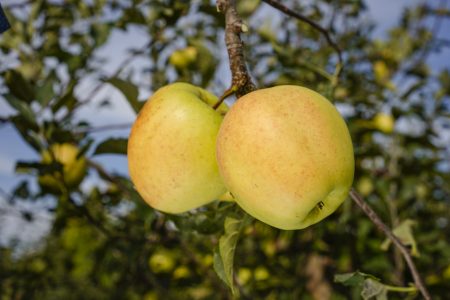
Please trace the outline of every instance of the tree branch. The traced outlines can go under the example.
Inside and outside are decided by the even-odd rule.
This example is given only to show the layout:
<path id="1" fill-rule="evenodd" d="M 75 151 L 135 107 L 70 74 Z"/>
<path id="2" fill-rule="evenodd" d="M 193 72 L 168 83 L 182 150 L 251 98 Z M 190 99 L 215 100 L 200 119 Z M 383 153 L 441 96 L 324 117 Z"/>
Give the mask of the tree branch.
<path id="1" fill-rule="evenodd" d="M 122 123 L 120 124 L 115 124 L 105 125 L 94 127 L 90 127 L 77 129 L 73 130 L 77 133 L 90 133 L 103 131 L 114 130 L 121 130 L 130 129 L 132 125 L 132 123 Z"/>
<path id="2" fill-rule="evenodd" d="M 118 77 L 123 70 L 130 65 L 131 62 L 138 56 L 143 54 L 147 51 L 154 45 L 158 38 L 153 38 L 150 42 L 146 44 L 141 48 L 131 51 L 131 54 L 120 64 L 112 75 L 107 77 L 110 78 Z M 89 102 L 93 99 L 106 83 L 105 81 L 100 81 L 90 92 L 84 99 L 79 101 L 76 105 L 74 109 L 79 107 Z"/>
<path id="3" fill-rule="evenodd" d="M 332 38 L 327 30 L 307 17 L 300 14 L 287 7 L 283 4 L 276 0 L 264 0 L 262 1 L 279 10 L 285 14 L 295 18 L 302 22 L 306 23 L 312 27 L 320 32 L 325 38 L 331 47 L 334 48 L 337 53 L 339 62 L 341 66 L 343 65 L 342 52 L 340 48 Z"/>
<path id="4" fill-rule="evenodd" d="M 240 37 L 240 33 L 244 33 L 248 30 L 246 25 L 242 21 L 238 15 L 235 5 L 235 0 L 217 0 L 217 9 L 225 15 L 225 38 L 230 64 L 230 68 L 232 75 L 232 85 L 228 90 L 236 89 L 236 96 L 238 98 L 256 89 L 255 85 L 252 81 L 247 69 L 243 49 L 243 43 Z"/>
<path id="5" fill-rule="evenodd" d="M 368 205 L 356 191 L 352 188 L 350 191 L 350 196 L 354 202 L 358 205 L 369 218 L 392 242 L 399 250 L 403 256 L 409 268 L 414 280 L 416 286 L 420 291 L 423 296 L 425 300 L 431 300 L 431 297 L 426 287 L 425 286 L 421 277 L 407 248 L 403 244 L 383 222 L 373 209 Z"/>

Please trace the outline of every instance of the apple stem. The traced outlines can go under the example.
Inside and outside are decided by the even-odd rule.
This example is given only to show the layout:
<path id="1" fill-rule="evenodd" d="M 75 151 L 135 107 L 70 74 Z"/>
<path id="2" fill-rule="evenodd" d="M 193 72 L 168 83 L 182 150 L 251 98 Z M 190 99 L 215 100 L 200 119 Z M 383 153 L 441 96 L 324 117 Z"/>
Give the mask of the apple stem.
<path id="1" fill-rule="evenodd" d="M 223 102 L 226 98 L 235 93 L 238 89 L 238 87 L 233 85 L 233 86 L 226 90 L 223 94 L 219 99 L 217 103 L 215 105 L 214 103 L 213 109 L 216 110 L 219 108 L 219 107 Z"/>
<path id="2" fill-rule="evenodd" d="M 352 188 L 349 194 L 352 199 L 363 211 L 369 218 L 392 242 L 399 250 L 403 256 L 409 268 L 413 278 L 416 286 L 420 291 L 423 297 L 427 300 L 432 299 L 416 267 L 408 249 L 404 246 L 402 242 L 395 236 L 391 230 L 381 219 L 371 207 L 365 202 L 360 194 L 356 192 L 355 188 Z"/>
<path id="3" fill-rule="evenodd" d="M 247 26 L 243 23 L 237 12 L 235 4 L 235 0 L 217 0 L 216 2 L 218 11 L 223 13 L 225 16 L 225 41 L 230 63 L 230 68 L 232 75 L 232 87 L 236 87 L 236 96 L 238 98 L 252 91 L 256 90 L 255 84 L 253 83 L 246 66 L 246 62 L 244 57 L 243 44 L 240 35 L 248 30 Z"/>

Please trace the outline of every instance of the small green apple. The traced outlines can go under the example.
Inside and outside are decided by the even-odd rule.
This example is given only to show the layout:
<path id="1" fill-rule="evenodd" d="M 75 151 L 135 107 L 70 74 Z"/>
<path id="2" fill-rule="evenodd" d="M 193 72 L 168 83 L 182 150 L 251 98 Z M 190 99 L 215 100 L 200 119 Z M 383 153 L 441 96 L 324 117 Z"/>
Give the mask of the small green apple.
<path id="1" fill-rule="evenodd" d="M 159 250 L 151 255 L 148 262 L 149 266 L 153 272 L 158 273 L 166 273 L 171 272 L 174 268 L 176 264 L 174 254 L 169 251 L 162 249 L 163 250 Z"/>
<path id="2" fill-rule="evenodd" d="M 169 213 L 181 213 L 199 207 L 216 199 L 226 191 L 218 170 L 215 154 L 216 137 L 224 114 L 227 110 L 226 105 L 222 104 L 216 111 L 211 107 L 218 101 L 216 97 L 204 89 L 185 83 L 174 83 L 160 89 L 149 99 L 140 112 L 132 128 L 128 143 L 128 163 L 131 179 L 136 189 L 146 202 L 155 209 Z"/>
<path id="3" fill-rule="evenodd" d="M 87 159 L 83 156 L 77 158 L 79 150 L 75 145 L 68 143 L 61 144 L 54 144 L 47 150 L 42 153 L 42 164 L 52 164 L 53 159 L 62 164 L 63 168 L 62 174 L 59 172 L 55 172 L 51 174 L 45 174 L 38 177 L 38 183 L 44 188 L 54 192 L 61 192 L 64 187 L 64 182 L 67 187 L 72 188 L 78 186 L 86 175 L 87 167 Z"/>
<path id="4" fill-rule="evenodd" d="M 263 222 L 281 229 L 301 229 L 318 222 L 335 211 L 346 198 L 353 180 L 354 170 L 354 157 L 352 143 L 347 126 L 337 110 L 328 100 L 312 90 L 303 87 L 286 85 L 254 91 L 240 98 L 232 107 L 225 117 L 217 138 L 217 156 L 220 172 L 227 188 L 233 195 L 236 201 L 246 212 Z"/>
<path id="5" fill-rule="evenodd" d="M 185 69 L 191 65 L 196 61 L 198 56 L 198 52 L 196 48 L 192 46 L 188 46 L 188 47 L 174 51 L 169 58 L 169 63 L 173 65 L 175 68 L 180 69 Z"/>

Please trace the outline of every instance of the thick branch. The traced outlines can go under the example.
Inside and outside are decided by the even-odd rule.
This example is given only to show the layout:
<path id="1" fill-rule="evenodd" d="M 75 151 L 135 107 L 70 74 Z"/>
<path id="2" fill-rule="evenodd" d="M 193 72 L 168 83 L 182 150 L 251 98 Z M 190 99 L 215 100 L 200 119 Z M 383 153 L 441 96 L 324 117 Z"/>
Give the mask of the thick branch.
<path id="1" fill-rule="evenodd" d="M 238 15 L 235 6 L 235 0 L 216 0 L 218 10 L 224 14 L 226 23 L 225 32 L 225 40 L 230 62 L 230 68 L 232 75 L 232 88 L 236 88 L 236 95 L 238 98 L 256 89 L 255 85 L 252 81 L 247 69 L 243 49 L 243 43 L 240 37 L 240 33 L 246 32 L 247 28 Z"/>
<path id="2" fill-rule="evenodd" d="M 287 7 L 279 1 L 275 0 L 262 0 L 266 3 L 275 8 L 279 10 L 285 14 L 295 18 L 309 25 L 320 32 L 326 39 L 330 46 L 334 48 L 337 53 L 339 62 L 341 66 L 343 63 L 342 56 L 342 52 L 340 48 L 333 40 L 330 35 L 328 31 L 320 25 L 316 23 L 310 19 L 298 13 Z"/>
<path id="3" fill-rule="evenodd" d="M 421 277 L 407 248 L 403 244 L 383 222 L 373 209 L 366 203 L 364 201 L 360 195 L 352 188 L 350 192 L 350 196 L 355 203 L 359 206 L 370 219 L 392 242 L 399 250 L 403 256 L 408 266 L 413 277 L 415 283 L 417 287 L 420 291 L 424 298 L 424 299 L 428 300 L 432 298 L 425 286 Z"/>

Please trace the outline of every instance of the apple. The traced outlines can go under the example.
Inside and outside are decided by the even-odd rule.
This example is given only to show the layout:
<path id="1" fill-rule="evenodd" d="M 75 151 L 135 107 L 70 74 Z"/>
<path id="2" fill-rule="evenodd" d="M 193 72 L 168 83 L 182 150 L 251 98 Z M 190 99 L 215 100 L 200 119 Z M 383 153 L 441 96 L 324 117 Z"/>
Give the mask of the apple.
<path id="1" fill-rule="evenodd" d="M 232 107 L 225 117 L 217 138 L 217 158 L 221 175 L 227 188 L 233 195 L 237 203 L 249 214 L 263 222 L 277 228 L 289 230 L 305 228 L 320 221 L 335 211 L 346 198 L 353 180 L 354 170 L 354 156 L 351 138 L 345 122 L 336 109 L 326 98 L 308 88 L 291 85 L 285 85 L 254 91 L 240 98 Z"/>
<path id="2" fill-rule="evenodd" d="M 374 128 L 385 133 L 392 133 L 394 128 L 395 122 L 395 121 L 392 115 L 380 112 L 376 114 L 372 121 L 373 125 Z"/>
<path id="3" fill-rule="evenodd" d="M 87 159 L 83 156 L 77 158 L 79 151 L 78 147 L 69 143 L 64 143 L 62 144 L 54 144 L 47 150 L 42 153 L 42 158 L 41 162 L 44 164 L 51 164 L 55 160 L 61 164 L 62 164 L 63 172 L 56 172 L 49 174 L 45 174 L 38 177 L 38 182 L 40 186 L 53 192 L 61 192 L 64 188 L 64 183 L 69 188 L 73 188 L 78 186 L 86 175 L 87 167 Z"/>
<path id="4" fill-rule="evenodd" d="M 369 177 L 365 176 L 362 176 L 358 181 L 356 185 L 356 189 L 360 192 L 362 196 L 366 196 L 370 195 L 373 191 L 374 190 L 374 186 L 371 179 Z"/>
<path id="5" fill-rule="evenodd" d="M 128 166 L 131 179 L 140 195 L 149 205 L 158 210 L 168 213 L 182 213 L 213 201 L 226 192 L 225 188 L 219 173 L 215 153 L 216 137 L 225 112 L 228 108 L 223 103 L 216 111 L 211 107 L 219 100 L 214 95 L 203 89 L 186 83 L 174 83 L 161 88 L 153 94 L 143 107 L 132 127 L 128 143 Z"/>
<path id="6" fill-rule="evenodd" d="M 196 48 L 192 46 L 188 46 L 188 47 L 174 51 L 169 58 L 169 63 L 173 65 L 175 68 L 180 69 L 185 69 L 191 65 L 197 60 L 198 52 Z"/>
<path id="7" fill-rule="evenodd" d="M 159 250 L 158 250 L 150 256 L 148 263 L 152 271 L 156 273 L 167 273 L 171 271 L 175 268 L 176 264 L 175 257 L 173 253 L 167 250 L 163 249 Z"/>

